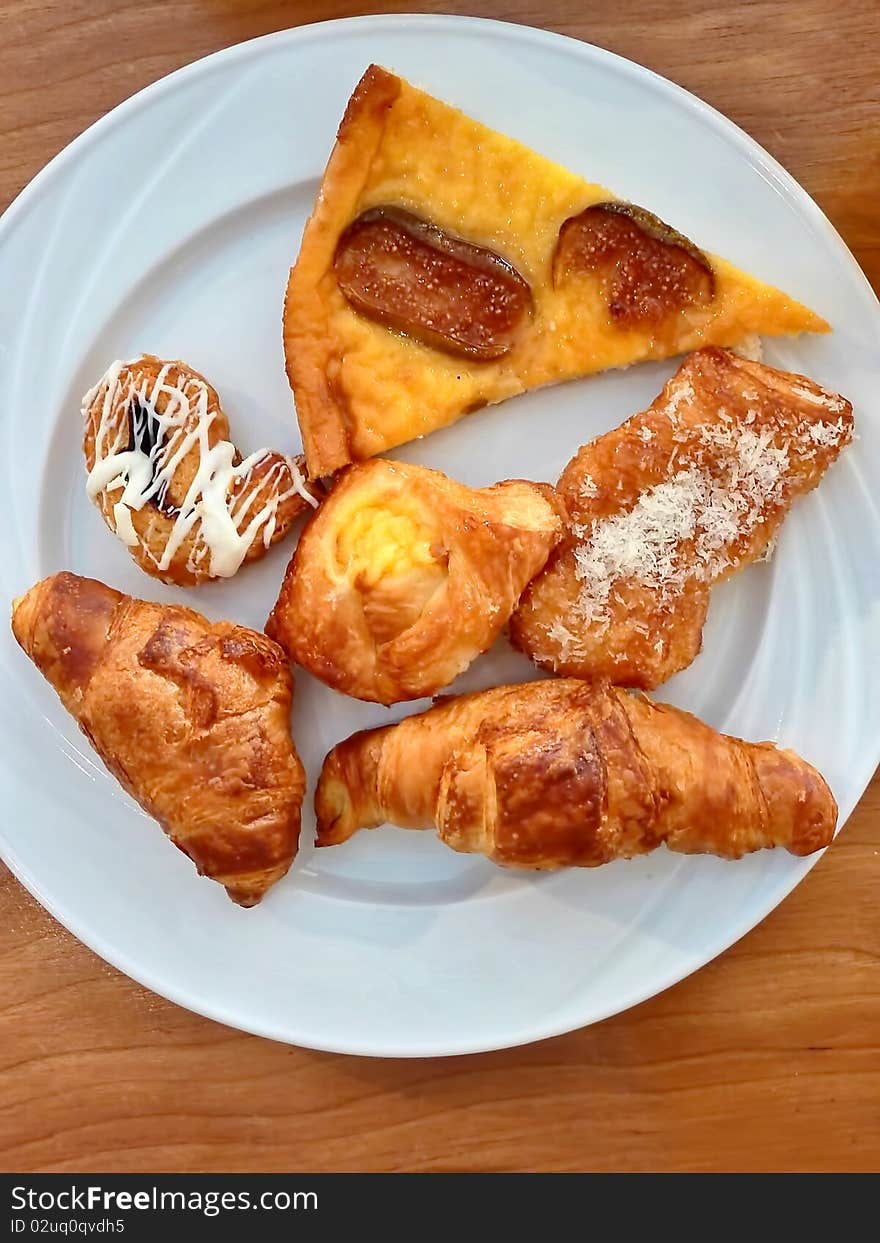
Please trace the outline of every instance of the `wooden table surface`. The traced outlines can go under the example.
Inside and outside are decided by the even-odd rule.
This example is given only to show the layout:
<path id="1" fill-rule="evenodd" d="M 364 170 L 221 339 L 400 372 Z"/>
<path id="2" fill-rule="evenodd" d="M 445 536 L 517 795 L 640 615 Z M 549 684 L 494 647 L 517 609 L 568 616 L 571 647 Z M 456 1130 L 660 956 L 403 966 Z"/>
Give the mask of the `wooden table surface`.
<path id="1" fill-rule="evenodd" d="M 459 1059 L 383 1062 L 302 1051 L 237 1033 L 159 999 L 105 965 L 56 923 L 0 865 L 0 1168 L 10 1171 L 629 1170 L 877 1170 L 880 1160 L 880 780 L 876 779 L 842 837 L 788 901 L 736 947 L 680 986 L 626 1014 L 583 1031 L 523 1049 Z M 666 0 L 501 0 L 495 4 L 348 4 L 317 0 L 285 4 L 243 0 L 123 0 L 0 0 L 0 207 L 4 207 L 52 155 L 118 102 L 174 68 L 224 46 L 290 25 L 365 12 L 455 11 L 538 24 L 599 44 L 661 72 L 721 109 L 781 160 L 822 206 L 880 289 L 880 87 L 880 11 L 876 0 L 762 0 L 734 5 Z"/>

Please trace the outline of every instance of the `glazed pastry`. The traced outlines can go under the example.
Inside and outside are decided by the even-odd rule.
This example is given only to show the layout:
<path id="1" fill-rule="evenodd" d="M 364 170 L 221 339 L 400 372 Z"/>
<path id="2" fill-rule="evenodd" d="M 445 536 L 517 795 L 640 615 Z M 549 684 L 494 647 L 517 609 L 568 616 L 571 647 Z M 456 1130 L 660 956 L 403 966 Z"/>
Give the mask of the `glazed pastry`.
<path id="1" fill-rule="evenodd" d="M 297 851 L 305 778 L 289 729 L 293 682 L 285 655 L 263 635 L 228 622 L 213 624 L 191 609 L 133 599 L 91 579 L 62 572 L 40 582 L 14 604 L 12 626 L 17 641 L 55 689 L 109 770 L 204 875 L 222 884 L 234 903 L 252 907 L 287 872 Z"/>
<path id="2" fill-rule="evenodd" d="M 832 793 L 819 773 L 793 753 L 768 743 L 750 744 L 721 734 L 687 713 L 600 683 L 563 679 L 508 686 L 448 700 L 397 725 L 360 732 L 334 748 L 325 759 L 316 794 L 318 846 L 340 844 L 360 828 L 390 822 L 409 829 L 436 828 L 442 841 L 457 851 L 482 854 L 499 864 L 534 869 L 597 865 L 650 852 L 662 843 L 680 853 L 711 853 L 732 860 L 762 848 L 779 846 L 803 856 L 830 844 L 838 813 Z"/>
<path id="3" fill-rule="evenodd" d="M 303 533 L 290 564 L 278 600 L 266 628 L 294 660 L 330 686 L 358 698 L 387 704 L 434 694 L 447 685 L 496 639 L 528 581 L 541 569 L 563 532 L 562 510 L 550 486 L 511 480 L 476 491 L 424 467 L 376 459 L 346 469 Z"/>
<path id="4" fill-rule="evenodd" d="M 827 330 L 827 323 L 807 308 L 705 251 L 641 206 L 632 205 L 422 92 L 382 68 L 370 67 L 349 102 L 288 287 L 284 318 L 285 353 L 310 474 L 319 477 L 453 422 L 469 412 L 534 387 L 644 360 L 668 357 L 708 344 L 735 345 L 757 333 L 774 335 Z"/>
<path id="5" fill-rule="evenodd" d="M 180 361 L 165 362 L 149 354 L 129 363 L 115 362 L 83 399 L 84 441 L 89 497 L 97 503 L 110 529 L 127 545 L 134 559 L 146 572 L 166 583 L 189 585 L 235 574 L 243 562 L 255 560 L 286 535 L 301 511 L 317 502 L 307 489 L 300 464 L 282 454 L 263 449 L 243 459 L 229 439 L 229 426 L 215 390 L 196 372 Z"/>
<path id="6" fill-rule="evenodd" d="M 815 487 L 853 434 L 851 403 L 802 377 L 783 372 L 711 347 L 689 356 L 650 407 L 582 448 L 565 469 L 557 487 L 571 516 L 568 537 L 524 594 L 510 625 L 511 641 L 545 669 L 573 677 L 606 676 L 615 684 L 651 689 L 691 663 L 700 650 L 711 586 L 750 562 L 769 557 L 778 529 L 795 498 Z"/>

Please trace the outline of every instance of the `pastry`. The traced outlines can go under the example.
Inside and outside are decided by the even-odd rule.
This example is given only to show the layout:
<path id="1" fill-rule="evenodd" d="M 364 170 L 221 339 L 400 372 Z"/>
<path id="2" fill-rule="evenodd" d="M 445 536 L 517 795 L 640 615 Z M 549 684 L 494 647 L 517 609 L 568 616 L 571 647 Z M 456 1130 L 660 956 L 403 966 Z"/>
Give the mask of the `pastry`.
<path id="1" fill-rule="evenodd" d="M 649 408 L 583 447 L 565 469 L 557 487 L 570 516 L 568 536 L 524 594 L 510 624 L 510 640 L 546 670 L 578 677 L 606 676 L 615 684 L 650 689 L 691 663 L 699 651 L 711 586 L 750 562 L 769 556 L 778 529 L 795 498 L 815 487 L 853 434 L 851 403 L 803 377 L 779 371 L 719 349 L 707 348 L 689 356 Z"/>
<path id="2" fill-rule="evenodd" d="M 107 524 L 129 548 L 134 559 L 146 572 L 166 583 L 188 585 L 235 574 L 243 562 L 255 560 L 286 534 L 302 511 L 317 502 L 307 489 L 300 464 L 280 453 L 263 449 L 243 459 L 229 439 L 229 426 L 215 390 L 196 372 L 180 361 L 165 362 L 149 354 L 129 363 L 115 362 L 82 400 L 88 497 L 97 503 Z"/>
<path id="3" fill-rule="evenodd" d="M 398 724 L 357 733 L 334 748 L 325 759 L 316 794 L 318 846 L 340 844 L 360 828 L 389 822 L 411 829 L 436 828 L 442 841 L 457 851 L 482 854 L 499 864 L 537 869 L 596 865 L 649 852 L 661 844 L 680 853 L 711 853 L 731 860 L 762 848 L 778 846 L 803 856 L 830 844 L 838 813 L 832 793 L 819 773 L 793 753 L 768 743 L 750 744 L 721 734 L 689 714 L 599 682 L 560 679 L 499 688 L 452 699 Z"/>
<path id="4" fill-rule="evenodd" d="M 214 625 L 191 609 L 136 600 L 93 580 L 61 572 L 37 584 L 14 604 L 12 626 L 16 640 L 54 688 L 110 771 L 203 874 L 224 885 L 231 899 L 242 906 L 254 906 L 289 869 L 297 850 L 305 776 L 289 732 L 293 682 L 285 655 L 263 635 L 225 621 Z"/>
<path id="5" fill-rule="evenodd" d="M 345 469 L 303 532 L 266 630 L 293 659 L 334 689 L 362 699 L 388 704 L 434 694 L 451 681 L 497 638 L 528 581 L 541 569 L 564 530 L 561 508 L 550 486 L 510 480 L 484 489 L 471 489 L 425 467 L 375 459 Z"/>
<path id="6" fill-rule="evenodd" d="M 316 478 L 447 425 L 469 412 L 534 387 L 644 360 L 673 356 L 706 344 L 735 345 L 754 335 L 827 331 L 827 323 L 807 308 L 705 251 L 641 206 L 630 204 L 475 121 L 381 68 L 368 69 L 349 102 L 288 287 L 284 316 L 284 348 L 310 474 Z"/>

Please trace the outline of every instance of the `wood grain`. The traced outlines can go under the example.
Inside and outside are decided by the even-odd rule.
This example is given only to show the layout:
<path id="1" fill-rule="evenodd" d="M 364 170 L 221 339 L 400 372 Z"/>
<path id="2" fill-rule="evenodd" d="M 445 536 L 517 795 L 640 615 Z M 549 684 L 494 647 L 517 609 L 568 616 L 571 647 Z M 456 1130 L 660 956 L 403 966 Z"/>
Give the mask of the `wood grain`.
<path id="1" fill-rule="evenodd" d="M 9 1171 L 536 1170 L 871 1170 L 880 1163 L 880 781 L 876 779 L 840 840 L 784 906 L 724 957 L 659 998 L 590 1029 L 525 1049 L 446 1061 L 378 1062 L 311 1053 L 248 1037 L 186 1013 L 128 981 L 81 947 L 0 867 L 0 1167 Z M 603 45 L 671 77 L 727 113 L 784 163 L 827 211 L 876 286 L 880 286 L 880 106 L 877 77 L 880 37 L 876 0 L 757 0 L 737 6 L 652 0 L 585 5 L 579 0 L 516 0 L 460 6 L 445 0 L 423 11 L 457 11 L 538 24 Z M 373 11 L 411 12 L 417 5 L 240 0 L 98 3 L 93 0 L 0 0 L 0 207 L 6 204 L 54 153 L 116 103 L 168 71 L 224 45 L 303 22 Z"/>

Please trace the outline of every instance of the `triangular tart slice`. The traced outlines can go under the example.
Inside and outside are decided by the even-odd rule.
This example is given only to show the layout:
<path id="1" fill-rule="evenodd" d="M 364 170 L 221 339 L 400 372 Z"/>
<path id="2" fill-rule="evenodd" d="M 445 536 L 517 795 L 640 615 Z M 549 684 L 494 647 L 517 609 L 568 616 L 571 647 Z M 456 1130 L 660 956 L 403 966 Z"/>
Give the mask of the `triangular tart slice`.
<path id="1" fill-rule="evenodd" d="M 666 358 L 707 345 L 736 346 L 755 336 L 829 330 L 809 308 L 708 253 L 643 207 L 629 203 L 485 126 L 378 66 L 369 67 L 350 100 L 289 282 L 284 313 L 284 347 L 310 474 L 322 476 L 456 421 L 466 413 L 532 388 L 648 359 Z"/>

